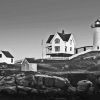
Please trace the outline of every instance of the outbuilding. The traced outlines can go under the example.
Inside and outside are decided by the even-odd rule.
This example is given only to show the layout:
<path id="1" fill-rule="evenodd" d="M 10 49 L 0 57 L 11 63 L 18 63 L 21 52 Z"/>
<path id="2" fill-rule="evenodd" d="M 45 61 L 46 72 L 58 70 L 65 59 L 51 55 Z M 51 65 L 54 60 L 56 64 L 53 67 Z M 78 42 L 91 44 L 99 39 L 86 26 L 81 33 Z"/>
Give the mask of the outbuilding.
<path id="1" fill-rule="evenodd" d="M 34 58 L 25 58 L 22 63 L 21 67 L 21 71 L 32 71 L 37 72 L 37 63 L 36 63 Z"/>
<path id="2" fill-rule="evenodd" d="M 14 58 L 9 51 L 0 51 L 0 63 L 1 63 L 14 64 Z"/>

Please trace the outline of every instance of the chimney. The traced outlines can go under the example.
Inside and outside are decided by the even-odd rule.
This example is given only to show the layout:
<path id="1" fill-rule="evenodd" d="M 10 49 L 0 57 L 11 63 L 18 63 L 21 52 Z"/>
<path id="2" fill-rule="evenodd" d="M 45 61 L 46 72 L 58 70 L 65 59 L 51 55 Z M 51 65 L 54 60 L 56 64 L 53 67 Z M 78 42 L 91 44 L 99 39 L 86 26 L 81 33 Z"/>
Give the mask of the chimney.
<path id="1" fill-rule="evenodd" d="M 64 34 L 64 30 L 62 30 L 62 34 Z"/>

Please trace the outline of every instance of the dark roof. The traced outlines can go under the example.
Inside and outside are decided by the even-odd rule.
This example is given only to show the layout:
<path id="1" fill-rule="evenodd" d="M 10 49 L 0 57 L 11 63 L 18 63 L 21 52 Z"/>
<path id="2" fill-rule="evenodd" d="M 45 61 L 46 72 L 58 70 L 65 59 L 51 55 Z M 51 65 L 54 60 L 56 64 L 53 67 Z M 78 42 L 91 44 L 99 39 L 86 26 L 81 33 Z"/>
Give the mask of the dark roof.
<path id="1" fill-rule="evenodd" d="M 57 32 L 60 37 L 61 37 L 63 41 L 68 41 L 71 35 L 72 34 L 64 34 L 64 32 L 62 33 Z M 50 35 L 46 43 L 51 43 L 49 42 L 53 39 L 54 35 Z"/>
<path id="2" fill-rule="evenodd" d="M 15 58 L 7 51 L 2 51 L 3 54 L 8 58 Z"/>
<path id="3" fill-rule="evenodd" d="M 61 37 L 63 41 L 68 41 L 71 35 L 72 34 L 66 34 L 58 33 L 60 37 Z"/>
<path id="4" fill-rule="evenodd" d="M 50 43 L 50 42 L 54 36 L 55 35 L 50 35 L 46 43 Z"/>
<path id="5" fill-rule="evenodd" d="M 35 63 L 35 62 L 34 58 L 25 58 L 28 62 L 29 63 Z"/>

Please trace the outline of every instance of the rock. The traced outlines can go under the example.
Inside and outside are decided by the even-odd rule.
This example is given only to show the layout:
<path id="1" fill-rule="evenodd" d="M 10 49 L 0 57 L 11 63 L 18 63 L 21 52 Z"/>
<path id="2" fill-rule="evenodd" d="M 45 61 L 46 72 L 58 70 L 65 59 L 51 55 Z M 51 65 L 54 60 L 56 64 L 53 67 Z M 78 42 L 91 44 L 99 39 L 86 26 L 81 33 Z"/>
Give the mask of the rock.
<path id="1" fill-rule="evenodd" d="M 38 91 L 38 90 L 34 88 L 32 88 L 31 93 L 36 93 L 37 95 Z"/>
<path id="2" fill-rule="evenodd" d="M 20 95 L 20 93 L 23 94 L 27 94 L 28 92 L 31 93 L 32 89 L 33 88 L 21 86 L 17 86 L 17 91 Z"/>
<path id="3" fill-rule="evenodd" d="M 44 79 L 44 85 L 47 87 L 54 87 L 54 82 L 55 82 L 54 78 L 53 78 L 50 76 L 46 77 Z"/>
<path id="4" fill-rule="evenodd" d="M 6 77 L 2 77 L 0 81 L 0 86 L 4 85 L 4 81 L 5 83 L 4 78 Z"/>
<path id="5" fill-rule="evenodd" d="M 4 86 L 0 87 L 0 92 L 4 92 L 10 94 L 16 94 L 17 93 L 16 86 Z"/>
<path id="6" fill-rule="evenodd" d="M 91 86 L 92 88 L 92 82 L 88 80 L 82 80 L 77 83 L 78 87 L 77 85 L 77 91 L 80 92 L 84 92 L 88 91 Z"/>
<path id="7" fill-rule="evenodd" d="M 93 86 L 89 88 L 88 93 L 89 94 L 91 95 L 92 93 L 93 95 L 95 90 L 94 87 Z"/>
<path id="8" fill-rule="evenodd" d="M 67 90 L 69 94 L 70 93 L 73 94 L 71 93 L 76 93 L 76 87 L 70 86 L 69 86 Z"/>
<path id="9" fill-rule="evenodd" d="M 37 74 L 36 76 L 35 74 L 35 78 L 36 80 L 37 86 L 44 87 L 42 86 L 49 87 L 61 88 L 65 88 L 68 87 L 70 83 L 66 77 L 65 79 L 60 77 L 54 76 L 45 75 L 41 74 Z"/>
<path id="10" fill-rule="evenodd" d="M 36 80 L 34 75 L 30 74 L 31 75 L 27 75 L 24 80 L 27 84 L 28 87 L 34 87 L 36 84 Z"/>
<path id="11" fill-rule="evenodd" d="M 26 75 L 18 75 L 20 76 L 16 77 L 16 81 L 17 85 L 28 87 L 34 87 L 36 85 L 36 81 L 34 75 L 30 74 L 28 75 L 24 76 Z"/>
<path id="12" fill-rule="evenodd" d="M 63 88 L 63 89 L 68 87 L 70 83 L 67 79 L 61 78 L 62 77 L 53 76 L 53 77 L 55 81 L 54 86 L 57 88 Z"/>
<path id="13" fill-rule="evenodd" d="M 3 77 L 4 79 L 4 76 L 0 76 L 0 82 Z"/>
<path id="14" fill-rule="evenodd" d="M 41 88 L 44 87 L 44 81 L 43 81 L 45 76 L 46 78 L 48 75 L 37 74 L 36 76 L 35 74 L 36 83 L 37 87 Z"/>
<path id="15" fill-rule="evenodd" d="M 3 80 L 5 85 L 15 86 L 16 85 L 15 82 L 15 78 L 11 76 L 8 76 L 3 79 L 5 80 Z"/>

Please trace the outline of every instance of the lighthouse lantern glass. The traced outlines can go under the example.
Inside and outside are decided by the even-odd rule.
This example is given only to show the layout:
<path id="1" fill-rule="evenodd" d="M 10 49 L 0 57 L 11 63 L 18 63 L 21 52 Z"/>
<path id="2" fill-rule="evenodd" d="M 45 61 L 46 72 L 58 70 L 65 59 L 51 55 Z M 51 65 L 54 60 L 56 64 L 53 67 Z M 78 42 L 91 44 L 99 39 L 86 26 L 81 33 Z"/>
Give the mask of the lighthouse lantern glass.
<path id="1" fill-rule="evenodd" d="M 100 22 L 96 22 L 96 24 L 100 24 Z"/>

